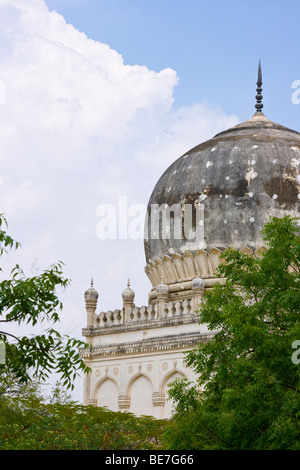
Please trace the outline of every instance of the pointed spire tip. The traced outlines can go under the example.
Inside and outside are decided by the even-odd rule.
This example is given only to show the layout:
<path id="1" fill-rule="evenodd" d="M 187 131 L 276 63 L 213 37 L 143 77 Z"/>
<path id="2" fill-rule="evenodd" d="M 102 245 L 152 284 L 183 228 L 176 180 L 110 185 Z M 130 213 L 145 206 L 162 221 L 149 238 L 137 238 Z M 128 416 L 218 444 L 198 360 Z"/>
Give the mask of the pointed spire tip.
<path id="1" fill-rule="evenodd" d="M 255 99 L 256 97 L 256 105 L 255 103 L 256 113 L 262 114 L 262 110 L 263 106 L 262 99 L 263 97 L 261 93 L 262 91 L 262 75 L 261 60 L 259 60 L 258 68 L 257 85 L 256 91 L 257 93 Z"/>

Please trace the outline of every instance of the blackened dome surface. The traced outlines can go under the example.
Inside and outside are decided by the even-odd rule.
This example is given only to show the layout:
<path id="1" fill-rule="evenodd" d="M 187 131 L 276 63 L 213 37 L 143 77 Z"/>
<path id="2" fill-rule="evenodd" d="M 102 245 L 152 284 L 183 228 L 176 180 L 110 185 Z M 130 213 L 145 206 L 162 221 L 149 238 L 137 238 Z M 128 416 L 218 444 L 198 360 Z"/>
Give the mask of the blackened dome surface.
<path id="1" fill-rule="evenodd" d="M 195 243 L 191 240 L 183 239 L 175 239 L 171 229 L 170 239 L 152 239 L 150 232 L 145 244 L 145 253 L 147 262 L 176 253 L 182 254 L 187 250 L 195 252 L 201 249 L 209 250 L 213 247 L 223 249 L 230 246 L 237 249 L 247 246 L 253 249 L 259 249 L 263 244 L 260 232 L 271 216 L 282 217 L 288 214 L 299 217 L 300 189 L 300 133 L 275 123 L 267 118 L 261 113 L 256 113 L 251 119 L 218 134 L 213 138 L 195 147 L 179 158 L 165 171 L 154 188 L 148 204 L 148 226 L 150 231 L 151 223 L 151 206 L 155 204 L 172 206 L 174 204 L 191 205 L 203 204 L 202 238 Z M 193 220 L 193 230 L 197 222 Z"/>

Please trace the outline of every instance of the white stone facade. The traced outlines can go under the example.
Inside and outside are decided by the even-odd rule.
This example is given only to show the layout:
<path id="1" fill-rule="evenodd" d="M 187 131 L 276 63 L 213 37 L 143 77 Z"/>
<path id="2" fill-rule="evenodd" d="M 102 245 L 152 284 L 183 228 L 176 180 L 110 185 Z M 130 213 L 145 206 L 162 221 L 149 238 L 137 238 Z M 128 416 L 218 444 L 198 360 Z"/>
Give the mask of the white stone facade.
<path id="1" fill-rule="evenodd" d="M 113 410 L 126 410 L 138 415 L 147 414 L 160 418 L 170 418 L 173 405 L 167 400 L 167 385 L 176 378 L 185 378 L 192 382 L 197 381 L 193 371 L 186 367 L 184 361 L 185 352 L 202 342 L 210 340 L 216 332 L 208 331 L 206 325 L 199 325 L 197 310 L 205 294 L 217 282 L 223 282 L 222 278 L 216 276 L 218 265 L 225 261 L 220 257 L 223 250 L 230 247 L 246 255 L 259 255 L 267 249 L 260 233 L 270 216 L 282 217 L 287 214 L 298 218 L 300 187 L 299 160 L 294 158 L 300 151 L 300 133 L 284 127 L 266 118 L 261 111 L 261 70 L 259 65 L 256 112 L 251 119 L 217 135 L 212 139 L 195 147 L 171 164 L 158 181 L 149 200 L 147 222 L 157 221 L 157 236 L 145 237 L 146 273 L 152 285 L 148 300 L 148 306 L 136 307 L 134 303 L 135 295 L 129 284 L 123 293 L 123 307 L 119 310 L 96 313 L 98 294 L 92 287 L 85 294 L 88 326 L 82 331 L 90 347 L 82 352 L 85 362 L 93 371 L 85 377 L 84 394 L 84 403 L 107 407 Z M 200 241 L 190 243 L 190 236 L 186 237 L 184 222 L 188 207 L 201 210 L 201 218 L 192 217 L 193 233 L 200 233 Z M 156 215 L 162 208 L 167 208 L 166 212 L 167 227 L 162 228 Z M 170 237 L 158 237 L 161 228 Z M 174 206 L 180 207 L 175 221 Z M 179 225 L 179 237 L 175 236 Z M 149 211 L 154 206 L 155 212 Z"/>
<path id="2" fill-rule="evenodd" d="M 161 283 L 153 287 L 150 293 L 148 306 L 136 307 L 134 303 L 134 294 L 129 285 L 123 293 L 123 309 L 96 314 L 98 294 L 92 286 L 85 294 L 87 317 L 87 327 L 82 331 L 90 348 L 81 352 L 87 366 L 91 367 L 91 373 L 85 377 L 84 388 L 84 404 L 91 404 L 97 406 L 105 406 L 114 411 L 128 411 L 138 415 L 151 415 L 157 418 L 169 418 L 172 413 L 172 403 L 168 398 L 168 384 L 177 378 L 184 378 L 192 382 L 197 381 L 194 372 L 186 366 L 184 361 L 185 353 L 202 341 L 209 341 L 214 333 L 207 330 L 206 325 L 199 325 L 198 316 L 195 312 L 202 300 L 205 288 L 211 287 L 217 280 L 214 276 L 206 276 L 205 280 L 197 276 L 193 278 L 186 276 L 171 284 L 165 284 L 162 275 Z M 185 258 L 190 264 L 190 258 Z M 185 273 L 190 273 L 186 268 Z"/>
<path id="3" fill-rule="evenodd" d="M 122 410 L 131 412 L 137 415 L 142 415 L 146 414 L 151 415 L 157 418 L 166 418 L 170 417 L 172 409 L 172 404 L 167 398 L 167 385 L 176 378 L 186 378 L 190 380 L 194 380 L 194 376 L 184 365 L 182 352 L 178 351 L 179 352 L 153 353 L 144 354 L 142 358 L 137 354 L 132 356 L 122 355 L 117 358 L 105 359 L 96 361 L 91 364 L 93 371 L 86 383 L 86 396 L 85 403 L 94 404 L 98 406 L 105 406 L 114 411 Z"/>
<path id="4" fill-rule="evenodd" d="M 151 276 L 153 286 L 149 296 L 149 306 L 136 307 L 134 303 L 134 293 L 129 285 L 123 293 L 123 308 L 118 310 L 96 313 L 98 294 L 93 286 L 84 294 L 87 314 L 87 327 L 82 331 L 90 348 L 81 352 L 85 362 L 91 369 L 91 373 L 84 379 L 84 404 L 91 404 L 97 406 L 105 406 L 114 411 L 128 411 L 138 415 L 151 415 L 157 418 L 169 418 L 172 413 L 172 404 L 168 398 L 168 384 L 177 378 L 185 378 L 191 382 L 196 383 L 195 373 L 186 366 L 184 361 L 185 353 L 201 342 L 209 341 L 216 332 L 208 331 L 207 325 L 200 325 L 196 311 L 203 300 L 204 293 L 217 282 L 223 282 L 223 278 L 217 278 L 214 273 L 220 262 L 220 250 L 213 250 L 205 255 L 203 250 L 192 257 L 188 255 L 180 257 L 180 271 L 174 271 L 178 278 L 172 282 L 164 283 L 164 263 L 155 262 L 156 283 Z M 204 275 L 203 266 L 211 267 Z M 162 281 L 158 284 L 158 273 Z M 247 252 L 243 248 L 241 252 Z"/>

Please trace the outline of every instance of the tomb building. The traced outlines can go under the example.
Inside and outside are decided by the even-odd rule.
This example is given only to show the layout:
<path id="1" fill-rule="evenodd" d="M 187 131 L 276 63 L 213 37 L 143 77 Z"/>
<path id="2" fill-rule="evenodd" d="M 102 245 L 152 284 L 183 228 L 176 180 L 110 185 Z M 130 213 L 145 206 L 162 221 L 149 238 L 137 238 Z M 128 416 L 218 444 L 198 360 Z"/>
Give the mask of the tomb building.
<path id="1" fill-rule="evenodd" d="M 173 406 L 167 395 L 168 384 L 176 378 L 185 378 L 192 382 L 196 380 L 194 372 L 185 365 L 184 358 L 185 352 L 196 346 L 199 342 L 210 341 L 215 333 L 199 322 L 196 311 L 203 300 L 206 291 L 222 279 L 216 277 L 216 270 L 221 260 L 220 255 L 226 248 L 231 247 L 251 255 L 267 249 L 264 245 L 260 231 L 272 216 L 281 217 L 288 215 L 299 217 L 300 187 L 300 133 L 269 120 L 263 113 L 261 67 L 259 63 L 255 114 L 248 120 L 218 134 L 188 151 L 169 166 L 156 184 L 149 201 L 145 227 L 145 272 L 151 284 L 147 305 L 138 307 L 134 304 L 135 294 L 129 282 L 123 293 L 120 309 L 106 312 L 97 311 L 98 294 L 92 285 L 85 293 L 87 324 L 82 332 L 91 348 L 81 352 L 86 364 L 92 371 L 84 378 L 84 403 L 132 412 L 137 415 L 148 414 L 158 418 L 170 418 Z"/>

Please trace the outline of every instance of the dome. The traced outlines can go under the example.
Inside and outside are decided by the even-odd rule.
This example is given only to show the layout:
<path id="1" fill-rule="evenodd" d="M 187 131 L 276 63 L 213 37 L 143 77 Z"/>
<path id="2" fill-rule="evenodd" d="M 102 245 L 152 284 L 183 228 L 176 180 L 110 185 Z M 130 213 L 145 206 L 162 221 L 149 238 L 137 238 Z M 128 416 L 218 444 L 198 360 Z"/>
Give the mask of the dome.
<path id="1" fill-rule="evenodd" d="M 84 296 L 86 301 L 92 300 L 97 302 L 99 294 L 98 293 L 93 287 L 93 278 L 91 282 L 91 287 L 85 292 Z"/>
<path id="2" fill-rule="evenodd" d="M 133 302 L 135 297 L 135 293 L 134 292 L 130 287 L 130 282 L 128 279 L 127 287 L 123 292 L 122 294 L 123 302 Z"/>
<path id="3" fill-rule="evenodd" d="M 145 254 L 148 265 L 156 260 L 176 254 L 182 256 L 185 252 L 196 253 L 199 249 L 209 252 L 213 249 L 222 250 L 228 247 L 239 249 L 247 247 L 257 251 L 263 244 L 260 232 L 271 216 L 282 217 L 288 214 L 299 217 L 300 187 L 300 133 L 278 124 L 266 118 L 259 109 L 252 118 L 219 134 L 190 150 L 171 164 L 158 181 L 151 195 L 147 209 L 148 237 L 145 241 Z M 160 221 L 169 212 L 169 225 L 163 235 L 161 223 L 157 226 L 157 215 L 160 210 L 166 208 L 166 214 L 159 213 Z M 188 208 L 191 214 L 188 227 L 184 218 Z M 181 239 L 176 229 L 179 217 L 181 224 Z M 172 207 L 176 208 L 177 213 L 172 211 Z"/>

